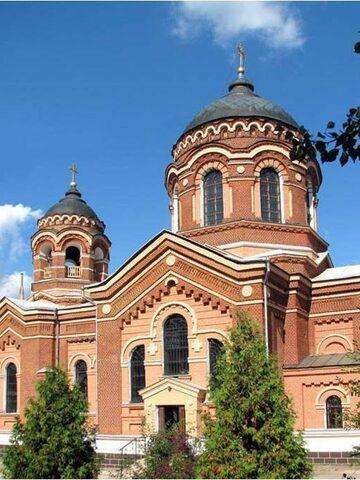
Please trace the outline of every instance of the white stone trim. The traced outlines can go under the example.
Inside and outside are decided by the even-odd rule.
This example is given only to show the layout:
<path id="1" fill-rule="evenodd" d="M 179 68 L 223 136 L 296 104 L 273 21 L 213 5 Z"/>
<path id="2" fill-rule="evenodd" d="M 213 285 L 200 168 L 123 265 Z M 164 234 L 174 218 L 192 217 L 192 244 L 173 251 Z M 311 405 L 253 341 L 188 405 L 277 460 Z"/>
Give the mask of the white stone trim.
<path id="1" fill-rule="evenodd" d="M 303 431 L 303 436 L 306 448 L 311 452 L 349 452 L 356 446 L 360 446 L 360 430 L 329 429 L 307 429 Z"/>

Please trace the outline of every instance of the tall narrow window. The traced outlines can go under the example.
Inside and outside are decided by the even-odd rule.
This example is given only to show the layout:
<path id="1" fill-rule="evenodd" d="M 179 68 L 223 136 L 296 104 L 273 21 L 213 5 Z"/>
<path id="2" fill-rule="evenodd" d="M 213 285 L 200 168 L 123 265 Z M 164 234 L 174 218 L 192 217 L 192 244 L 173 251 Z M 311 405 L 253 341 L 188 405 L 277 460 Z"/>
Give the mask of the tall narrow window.
<path id="1" fill-rule="evenodd" d="M 78 360 L 75 365 L 75 382 L 79 385 L 86 397 L 88 393 L 88 388 L 87 369 L 87 365 L 85 361 L 83 360 Z"/>
<path id="2" fill-rule="evenodd" d="M 216 339 L 212 338 L 211 337 L 208 341 L 209 345 L 209 365 L 210 373 L 211 377 L 214 377 L 216 373 L 216 363 L 219 355 L 223 346 L 222 342 Z"/>
<path id="3" fill-rule="evenodd" d="M 343 421 L 342 406 L 340 398 L 335 395 L 333 395 L 326 399 L 326 418 L 327 428 L 330 429 L 343 428 Z"/>
<path id="4" fill-rule="evenodd" d="M 179 315 L 173 315 L 167 319 L 164 325 L 164 371 L 165 375 L 176 375 L 187 374 L 189 370 L 188 365 L 188 336 L 186 319 Z"/>
<path id="5" fill-rule="evenodd" d="M 6 413 L 16 413 L 17 409 L 17 369 L 14 363 L 9 363 L 6 368 Z"/>
<path id="6" fill-rule="evenodd" d="M 262 220 L 267 222 L 280 223 L 281 219 L 280 192 L 279 176 L 276 171 L 272 168 L 266 168 L 261 171 L 260 176 L 260 183 L 261 205 L 261 212 Z"/>
<path id="7" fill-rule="evenodd" d="M 144 345 L 140 345 L 134 349 L 131 358 L 130 366 L 131 382 L 131 402 L 136 403 L 140 403 L 143 401 L 139 391 L 145 387 L 145 370 L 144 366 L 145 350 Z"/>
<path id="8" fill-rule="evenodd" d="M 211 170 L 204 176 L 203 183 L 204 205 L 204 225 L 207 226 L 211 225 L 220 224 L 223 220 L 223 198 L 222 175 L 220 171 L 216 170 Z"/>
<path id="9" fill-rule="evenodd" d="M 309 225 L 313 228 L 315 227 L 314 208 L 314 199 L 315 201 L 313 185 L 311 180 L 308 180 L 307 185 L 307 192 L 306 199 L 307 197 L 308 217 L 308 221 Z"/>

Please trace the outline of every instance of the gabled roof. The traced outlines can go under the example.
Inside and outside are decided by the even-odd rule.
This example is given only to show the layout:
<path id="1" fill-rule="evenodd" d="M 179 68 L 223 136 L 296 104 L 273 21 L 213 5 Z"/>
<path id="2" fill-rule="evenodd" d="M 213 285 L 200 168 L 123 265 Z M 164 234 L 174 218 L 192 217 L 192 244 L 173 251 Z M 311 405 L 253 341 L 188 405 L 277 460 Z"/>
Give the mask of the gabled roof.
<path id="1" fill-rule="evenodd" d="M 246 268 L 246 265 L 257 265 L 260 267 L 264 266 L 265 258 L 249 259 L 245 259 L 224 251 L 212 246 L 201 244 L 183 236 L 164 230 L 157 235 L 143 246 L 118 269 L 102 282 L 96 283 L 89 286 L 84 289 L 90 292 L 96 292 L 105 291 L 109 286 L 114 284 L 116 280 L 134 267 L 140 260 L 148 255 L 156 249 L 162 243 L 167 240 L 193 251 L 199 253 L 235 270 L 240 271 Z"/>
<path id="2" fill-rule="evenodd" d="M 168 390 L 169 387 L 175 390 L 183 392 L 195 397 L 202 393 L 205 393 L 207 389 L 204 387 L 179 378 L 173 377 L 166 377 L 146 387 L 139 391 L 144 399 L 153 395 L 160 393 L 161 391 Z"/>

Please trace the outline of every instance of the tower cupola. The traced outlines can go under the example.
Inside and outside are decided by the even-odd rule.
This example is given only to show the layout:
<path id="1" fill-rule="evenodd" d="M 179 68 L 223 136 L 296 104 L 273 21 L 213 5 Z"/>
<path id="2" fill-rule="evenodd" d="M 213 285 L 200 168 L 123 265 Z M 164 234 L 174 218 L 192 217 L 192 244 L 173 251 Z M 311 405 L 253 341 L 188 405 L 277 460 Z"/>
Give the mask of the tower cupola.
<path id="1" fill-rule="evenodd" d="M 278 250 L 289 252 L 295 250 L 305 254 L 311 253 L 313 260 L 318 258 L 319 253 L 326 251 L 327 245 L 317 234 L 317 195 L 322 180 L 320 168 L 316 159 L 302 158 L 295 161 L 291 160 L 292 137 L 300 138 L 302 134 L 295 119 L 281 107 L 257 94 L 254 85 L 245 75 L 245 49 L 240 45 L 238 50 L 240 59 L 237 78 L 231 83 L 225 96 L 210 103 L 192 118 L 172 149 L 173 161 L 166 169 L 165 181 L 171 204 L 172 230 L 197 241 L 225 249 L 244 257 L 255 255 L 271 255 Z"/>
<path id="2" fill-rule="evenodd" d="M 111 243 L 104 233 L 105 225 L 98 217 L 92 208 L 86 203 L 77 187 L 76 178 L 77 171 L 75 166 L 71 166 L 72 178 L 70 186 L 63 198 L 47 210 L 45 214 L 38 222 L 38 230 L 32 238 L 32 247 L 34 272 L 33 295 L 37 298 L 45 298 L 61 302 L 75 302 L 82 301 L 81 290 L 85 285 L 105 279 L 108 273 L 109 256 Z"/>

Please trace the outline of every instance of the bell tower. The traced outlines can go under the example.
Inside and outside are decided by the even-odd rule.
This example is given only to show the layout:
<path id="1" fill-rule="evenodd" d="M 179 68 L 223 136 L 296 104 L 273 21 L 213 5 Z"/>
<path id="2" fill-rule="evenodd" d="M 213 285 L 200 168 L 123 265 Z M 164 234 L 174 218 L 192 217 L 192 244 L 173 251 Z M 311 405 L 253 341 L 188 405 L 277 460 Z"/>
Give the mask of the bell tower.
<path id="1" fill-rule="evenodd" d="M 34 281 L 32 285 L 32 295 L 34 299 L 45 299 L 60 303 L 79 303 L 83 302 L 82 288 L 88 284 L 101 281 L 107 277 L 111 242 L 104 233 L 105 225 L 97 216 L 93 209 L 84 201 L 80 192 L 77 187 L 76 176 L 78 172 L 74 164 L 70 169 L 72 174 L 72 178 L 69 188 L 62 199 L 52 206 L 38 222 L 38 231 L 33 235 L 31 243 L 34 272 Z"/>

